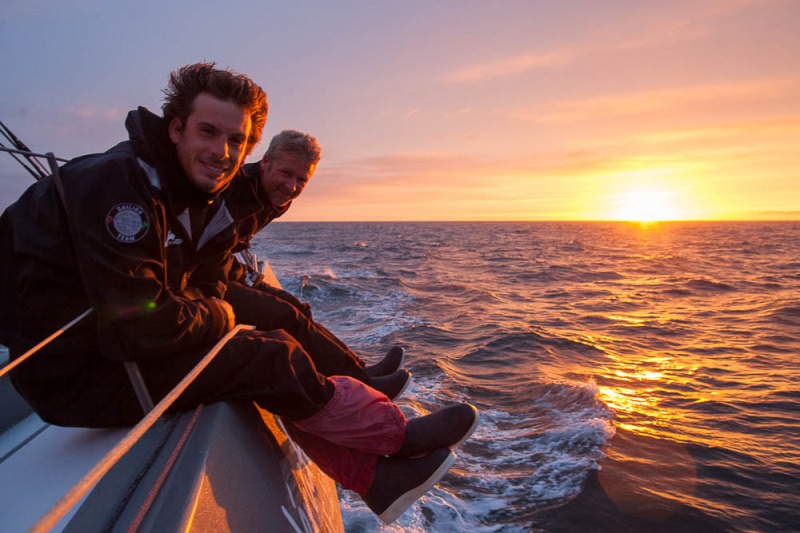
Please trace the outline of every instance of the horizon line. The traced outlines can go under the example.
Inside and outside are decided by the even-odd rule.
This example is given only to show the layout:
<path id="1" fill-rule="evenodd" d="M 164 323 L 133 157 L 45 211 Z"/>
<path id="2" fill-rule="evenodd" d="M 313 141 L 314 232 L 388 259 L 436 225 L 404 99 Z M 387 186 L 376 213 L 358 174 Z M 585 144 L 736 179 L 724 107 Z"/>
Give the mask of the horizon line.
<path id="1" fill-rule="evenodd" d="M 646 225 L 651 225 L 669 223 L 783 223 L 800 222 L 800 218 L 794 219 L 686 219 L 664 220 L 646 220 L 602 219 L 536 219 L 522 220 L 518 219 L 466 220 L 281 220 L 277 218 L 270 223 L 626 223 Z"/>

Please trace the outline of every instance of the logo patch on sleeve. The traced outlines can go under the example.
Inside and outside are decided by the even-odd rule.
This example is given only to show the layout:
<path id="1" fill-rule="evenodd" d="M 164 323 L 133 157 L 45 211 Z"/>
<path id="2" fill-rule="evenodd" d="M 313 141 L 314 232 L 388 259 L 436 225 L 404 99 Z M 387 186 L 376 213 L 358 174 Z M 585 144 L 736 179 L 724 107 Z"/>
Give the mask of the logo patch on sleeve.
<path id="1" fill-rule="evenodd" d="M 127 203 L 117 205 L 110 210 L 106 218 L 106 226 L 112 237 L 121 242 L 126 243 L 131 243 L 141 240 L 146 234 L 150 225 L 149 217 L 146 211 L 138 205 Z"/>

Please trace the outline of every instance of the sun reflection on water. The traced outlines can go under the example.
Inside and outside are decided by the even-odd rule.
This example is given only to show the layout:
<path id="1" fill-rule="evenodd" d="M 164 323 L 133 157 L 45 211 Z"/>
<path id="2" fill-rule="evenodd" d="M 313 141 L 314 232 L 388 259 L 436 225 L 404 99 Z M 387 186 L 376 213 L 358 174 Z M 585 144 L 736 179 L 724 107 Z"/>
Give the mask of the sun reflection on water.
<path id="1" fill-rule="evenodd" d="M 697 367 L 693 365 L 682 364 L 675 358 L 659 354 L 650 357 L 632 359 L 620 356 L 610 356 L 614 364 L 598 368 L 598 398 L 615 412 L 616 425 L 620 428 L 636 434 L 663 438 L 675 421 L 685 418 L 685 412 L 676 405 L 706 401 L 693 387 L 691 381 Z M 673 433 L 669 438 L 676 438 Z"/>
<path id="2" fill-rule="evenodd" d="M 659 354 L 643 358 L 612 357 L 613 364 L 600 369 L 602 375 L 598 377 L 598 398 L 615 412 L 615 423 L 619 437 L 609 449 L 607 461 L 599 473 L 598 479 L 605 492 L 617 507 L 629 513 L 642 515 L 651 521 L 667 520 L 672 515 L 680 512 L 680 507 L 689 500 L 700 506 L 696 498 L 697 472 L 696 462 L 689 452 L 690 436 L 676 434 L 675 428 L 686 424 L 686 413 L 673 403 L 676 398 L 686 399 L 693 396 L 693 389 L 688 382 L 695 369 L 678 363 L 674 358 Z"/>

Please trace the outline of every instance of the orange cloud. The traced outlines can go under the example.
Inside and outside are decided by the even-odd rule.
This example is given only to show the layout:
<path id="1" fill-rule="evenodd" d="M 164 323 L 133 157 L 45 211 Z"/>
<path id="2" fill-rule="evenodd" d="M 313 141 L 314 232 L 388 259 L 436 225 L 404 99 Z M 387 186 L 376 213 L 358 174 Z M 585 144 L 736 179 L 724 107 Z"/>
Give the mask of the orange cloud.
<path id="1" fill-rule="evenodd" d="M 720 105 L 724 103 L 728 105 L 750 101 L 760 101 L 774 99 L 781 96 L 787 96 L 796 89 L 799 81 L 792 79 L 747 82 L 732 84 L 719 84 L 684 87 L 611 95 L 574 101 L 543 104 L 523 112 L 517 112 L 514 116 L 540 123 L 563 123 L 595 120 L 645 114 L 659 114 L 684 112 L 697 104 L 709 104 Z"/>
<path id="2" fill-rule="evenodd" d="M 446 74 L 442 78 L 444 82 L 455 83 L 468 83 L 526 72 L 531 70 L 564 65 L 573 59 L 573 54 L 566 52 L 552 52 L 548 53 L 536 53 L 496 60 Z"/>
<path id="3" fill-rule="evenodd" d="M 512 159 L 481 157 L 464 158 L 449 154 L 408 154 L 355 160 L 320 168 L 303 196 L 292 208 L 286 220 L 497 220 L 575 217 L 575 189 L 582 189 L 574 184 L 584 176 L 611 170 L 613 163 L 586 152 L 546 154 L 533 160 L 527 157 Z M 593 198 L 587 197 L 581 202 L 590 203 Z"/>
<path id="4" fill-rule="evenodd" d="M 444 83 L 455 83 L 459 84 L 479 82 L 538 70 L 560 67 L 586 60 L 595 61 L 598 56 L 639 49 L 687 42 L 707 38 L 715 33 L 714 21 L 731 13 L 759 5 L 764 0 L 709 0 L 705 2 L 686 3 L 684 9 L 671 3 L 646 9 L 637 10 L 627 22 L 618 21 L 631 28 L 631 32 L 626 32 L 621 39 L 617 33 L 611 34 L 599 31 L 594 35 L 586 36 L 587 44 L 572 44 L 547 51 L 532 51 L 508 57 L 499 57 L 444 74 L 441 79 Z M 619 26 L 612 31 L 619 32 Z"/>
<path id="5" fill-rule="evenodd" d="M 783 136 L 787 134 L 800 134 L 800 115 L 765 118 L 760 120 L 741 121 L 705 127 L 690 128 L 655 132 L 634 136 L 634 139 L 652 143 L 669 143 L 692 142 L 703 140 L 710 140 L 741 137 L 746 138 L 751 142 L 754 136 Z"/>

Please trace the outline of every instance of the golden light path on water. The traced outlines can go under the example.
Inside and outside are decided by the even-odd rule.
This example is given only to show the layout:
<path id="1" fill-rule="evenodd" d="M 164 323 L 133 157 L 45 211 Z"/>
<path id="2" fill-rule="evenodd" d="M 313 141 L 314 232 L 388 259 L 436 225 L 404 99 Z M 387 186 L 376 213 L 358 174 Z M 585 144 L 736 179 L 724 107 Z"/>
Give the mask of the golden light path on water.
<path id="1" fill-rule="evenodd" d="M 686 385 L 690 379 L 682 376 L 692 375 L 696 368 L 678 363 L 671 357 L 652 355 L 634 361 L 627 357 L 612 357 L 613 364 L 600 369 L 602 377 L 598 376 L 605 385 L 598 385 L 598 398 L 616 413 L 615 421 L 620 437 L 616 446 L 611 446 L 607 452 L 609 460 L 598 474 L 598 479 L 608 495 L 620 509 L 646 516 L 651 520 L 666 519 L 677 512 L 684 503 L 691 499 L 696 506 L 702 506 L 703 502 L 695 498 L 697 479 L 696 463 L 673 427 L 685 416 L 679 411 L 665 406 L 663 401 L 665 388 Z M 629 443 L 624 432 L 640 436 L 630 446 L 635 448 L 635 454 L 627 450 Z M 658 474 L 654 476 L 654 465 Z"/>
<path id="2" fill-rule="evenodd" d="M 651 299 L 650 309 L 603 314 L 603 319 L 613 325 L 602 334 L 579 334 L 581 343 L 596 348 L 605 354 L 605 361 L 592 369 L 598 399 L 614 411 L 617 436 L 607 451 L 607 458 L 598 474 L 598 479 L 608 495 L 619 508 L 654 519 L 663 518 L 679 513 L 682 506 L 689 504 L 696 508 L 707 508 L 707 502 L 698 495 L 697 462 L 691 451 L 694 446 L 768 457 L 782 443 L 765 441 L 764 436 L 742 433 L 739 429 L 739 416 L 745 416 L 746 406 L 755 404 L 762 399 L 766 377 L 749 366 L 744 356 L 740 365 L 734 357 L 717 358 L 706 353 L 725 345 L 726 351 L 748 351 L 746 347 L 726 346 L 732 340 L 714 329 L 689 331 L 689 338 L 678 332 L 674 343 L 671 338 L 661 339 L 661 349 L 652 349 L 653 338 L 647 331 L 669 330 L 697 313 L 721 314 L 731 309 L 731 303 L 724 294 L 713 297 L 689 304 L 670 304 Z M 647 292 L 665 281 L 665 273 L 651 274 L 627 280 L 616 301 L 629 303 L 637 298 L 637 290 Z M 643 232 L 658 232 L 657 225 L 641 224 Z M 734 516 L 738 510 L 715 508 L 709 512 L 722 512 Z M 708 417 L 719 417 L 720 424 L 707 424 Z M 649 261 L 648 255 L 631 251 L 643 261 Z M 747 341 L 752 332 L 741 333 L 741 340 Z M 703 403 L 711 406 L 708 410 L 702 408 Z"/>

